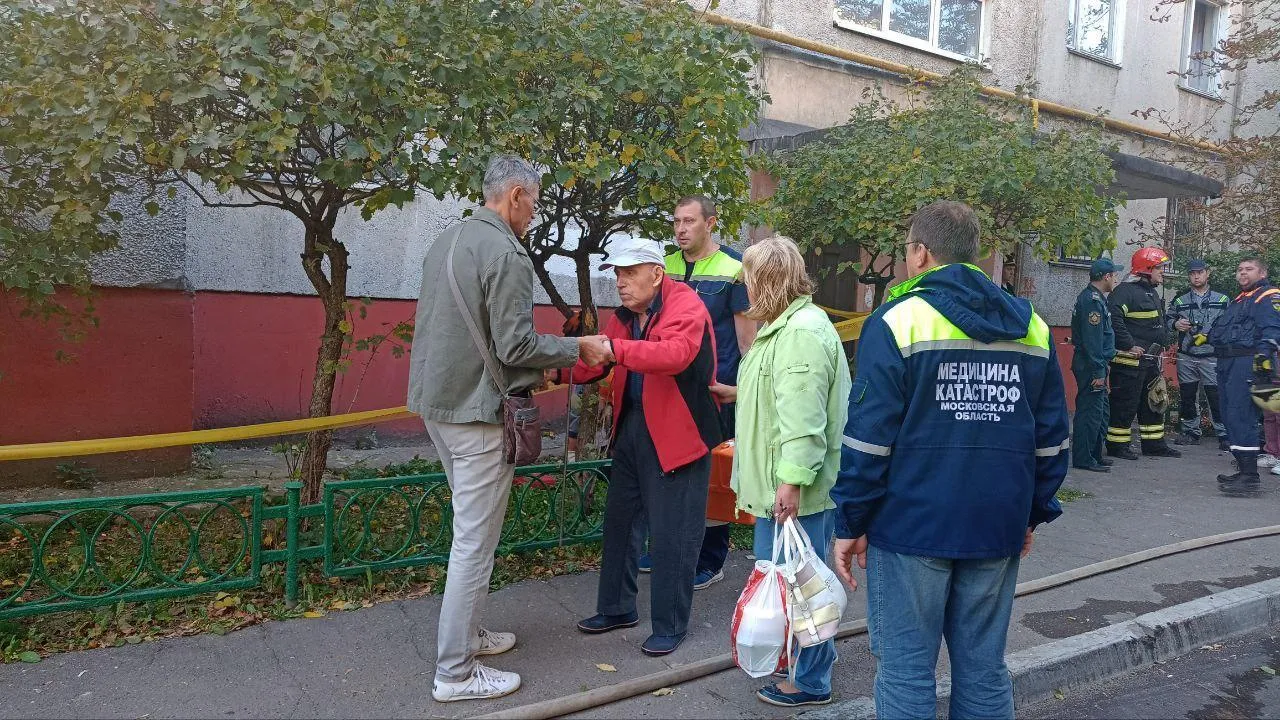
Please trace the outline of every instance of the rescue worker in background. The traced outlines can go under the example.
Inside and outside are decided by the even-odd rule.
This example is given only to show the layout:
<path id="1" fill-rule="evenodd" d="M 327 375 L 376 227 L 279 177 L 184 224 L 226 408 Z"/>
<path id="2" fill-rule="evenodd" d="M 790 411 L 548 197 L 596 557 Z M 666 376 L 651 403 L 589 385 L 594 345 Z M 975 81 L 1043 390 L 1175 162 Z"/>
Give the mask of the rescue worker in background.
<path id="1" fill-rule="evenodd" d="M 1094 260 L 1090 269 L 1090 282 L 1077 297 L 1072 316 L 1072 343 L 1074 347 L 1072 370 L 1076 385 L 1076 397 L 1071 456 L 1073 468 L 1094 472 L 1110 472 L 1111 461 L 1103 457 L 1109 414 L 1107 387 L 1108 364 L 1116 353 L 1114 332 L 1106 298 L 1119 281 L 1117 273 L 1120 269 L 1109 258 Z"/>
<path id="2" fill-rule="evenodd" d="M 1187 267 L 1191 289 L 1174 299 L 1170 307 L 1167 322 L 1170 329 L 1178 333 L 1177 372 L 1180 398 L 1181 434 L 1173 441 L 1177 445 L 1198 445 L 1202 434 L 1199 390 L 1203 389 L 1221 452 L 1228 449 L 1225 427 L 1221 421 L 1215 353 L 1212 345 L 1207 342 L 1207 334 L 1214 323 L 1225 311 L 1230 301 L 1226 295 L 1212 290 L 1209 285 L 1210 272 L 1207 263 L 1200 259 L 1192 259 Z"/>
<path id="3" fill-rule="evenodd" d="M 1258 468 L 1260 413 L 1250 394 L 1256 374 L 1265 377 L 1275 374 L 1276 349 L 1280 342 L 1280 291 L 1268 282 L 1268 266 L 1261 258 L 1249 257 L 1239 263 L 1236 274 L 1241 291 L 1210 330 L 1208 339 L 1217 354 L 1217 372 L 1221 382 L 1221 409 L 1231 450 L 1239 468 L 1233 475 L 1218 475 L 1219 489 L 1227 493 L 1256 490 L 1259 485 Z"/>
<path id="4" fill-rule="evenodd" d="M 718 214 L 714 202 L 706 196 L 696 195 L 678 199 L 674 211 L 674 234 L 678 249 L 664 257 L 666 275 L 693 288 L 711 315 L 717 358 L 715 381 L 717 386 L 736 386 L 739 362 L 755 340 L 758 324 L 746 316 L 750 303 L 742 275 L 742 256 L 730 247 L 718 244 L 713 236 Z M 723 571 L 730 545 L 730 527 L 728 523 L 708 520 L 698 560 L 694 589 L 701 590 L 724 578 Z M 725 439 L 735 438 L 735 405 L 721 400 L 719 414 L 721 435 Z M 648 573 L 652 562 L 646 551 L 639 560 L 639 571 Z M 644 532 L 642 528 L 637 531 L 642 543 Z"/>
<path id="5" fill-rule="evenodd" d="M 1158 351 L 1169 345 L 1169 335 L 1164 323 L 1165 307 L 1157 289 L 1162 282 L 1170 258 L 1161 248 L 1151 247 L 1139 250 L 1132 258 L 1132 274 L 1138 276 L 1136 280 L 1119 284 L 1109 297 L 1108 304 L 1111 313 L 1117 352 L 1111 363 L 1110 417 L 1106 441 L 1109 456 L 1135 461 L 1138 457 L 1130 447 L 1132 423 L 1136 412 L 1139 424 L 1142 454 L 1157 457 L 1180 457 L 1181 453 L 1166 444 L 1163 413 L 1153 409 L 1147 393 L 1159 375 Z M 1159 346 L 1151 357 L 1145 357 L 1154 346 Z"/>

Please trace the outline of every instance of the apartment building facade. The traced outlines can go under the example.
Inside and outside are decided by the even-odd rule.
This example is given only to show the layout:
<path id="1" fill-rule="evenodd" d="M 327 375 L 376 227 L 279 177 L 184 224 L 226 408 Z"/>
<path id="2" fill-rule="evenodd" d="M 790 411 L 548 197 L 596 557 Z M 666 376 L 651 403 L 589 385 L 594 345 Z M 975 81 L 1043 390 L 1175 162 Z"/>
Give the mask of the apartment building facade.
<path id="1" fill-rule="evenodd" d="M 1226 37 L 1239 12 L 1234 4 L 1212 0 L 1189 0 L 1175 4 L 1153 0 L 805 0 L 794 2 L 740 0 L 721 4 L 718 12 L 802 39 L 888 63 L 945 74 L 961 63 L 981 63 L 984 84 L 1009 89 L 1033 79 L 1038 99 L 1122 120 L 1151 132 L 1107 131 L 1120 150 L 1114 161 L 1117 183 L 1107 190 L 1127 200 L 1120 212 L 1114 260 L 1125 265 L 1144 237 L 1165 218 L 1179 218 L 1179 228 L 1195 223 L 1185 216 L 1188 198 L 1210 198 L 1221 189 L 1217 182 L 1168 163 L 1191 151 L 1157 138 L 1169 129 L 1160 118 L 1134 115 L 1153 108 L 1175 124 L 1203 128 L 1210 141 L 1226 139 L 1231 131 L 1235 105 L 1275 84 L 1275 73 L 1213 75 L 1197 57 Z M 756 140 L 758 146 L 782 148 L 813 135 L 810 131 L 843 124 L 869 85 L 878 83 L 892 94 L 903 78 L 872 63 L 852 61 L 783 41 L 763 40 L 759 74 L 770 99 L 763 116 L 775 126 Z M 1030 299 L 1053 326 L 1069 325 L 1072 298 L 1087 281 L 1086 258 L 1056 257 L 1047 262 L 1022 249 L 986 262 L 989 272 Z M 859 287 L 851 299 L 845 282 L 846 307 L 868 308 L 869 288 Z M 1039 118 L 1047 130 L 1080 122 L 1045 112 Z M 1167 243 L 1176 252 L 1177 237 Z"/>

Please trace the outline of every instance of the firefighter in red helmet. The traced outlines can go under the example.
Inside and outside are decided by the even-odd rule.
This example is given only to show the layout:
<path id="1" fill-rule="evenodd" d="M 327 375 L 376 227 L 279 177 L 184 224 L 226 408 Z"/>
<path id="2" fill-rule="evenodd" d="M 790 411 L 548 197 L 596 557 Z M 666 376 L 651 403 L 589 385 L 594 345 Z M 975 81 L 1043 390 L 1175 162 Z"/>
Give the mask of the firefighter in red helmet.
<path id="1" fill-rule="evenodd" d="M 1164 406 L 1167 390 L 1160 372 L 1160 354 L 1169 343 L 1169 333 L 1164 323 L 1165 305 L 1157 290 L 1170 260 L 1166 252 L 1156 247 L 1146 247 L 1135 253 L 1131 261 L 1131 272 L 1137 279 L 1118 285 L 1108 298 L 1115 336 L 1116 355 L 1111 362 L 1110 418 L 1106 441 L 1109 456 L 1136 461 L 1138 456 L 1131 450 L 1131 424 L 1137 415 L 1143 456 L 1180 457 L 1181 453 L 1168 445 L 1165 439 Z"/>

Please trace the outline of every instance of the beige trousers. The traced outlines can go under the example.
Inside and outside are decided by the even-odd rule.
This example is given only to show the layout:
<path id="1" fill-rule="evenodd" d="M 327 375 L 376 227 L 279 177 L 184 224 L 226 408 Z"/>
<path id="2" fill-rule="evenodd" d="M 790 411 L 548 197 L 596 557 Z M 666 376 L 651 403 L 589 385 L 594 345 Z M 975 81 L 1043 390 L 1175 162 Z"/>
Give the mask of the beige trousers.
<path id="1" fill-rule="evenodd" d="M 426 421 L 426 429 L 441 458 L 452 494 L 453 534 L 445 588 L 438 626 L 436 678 L 454 683 L 468 678 L 472 673 L 480 643 L 478 633 L 514 474 L 514 466 L 503 462 L 502 426 L 480 422 L 461 424 Z"/>

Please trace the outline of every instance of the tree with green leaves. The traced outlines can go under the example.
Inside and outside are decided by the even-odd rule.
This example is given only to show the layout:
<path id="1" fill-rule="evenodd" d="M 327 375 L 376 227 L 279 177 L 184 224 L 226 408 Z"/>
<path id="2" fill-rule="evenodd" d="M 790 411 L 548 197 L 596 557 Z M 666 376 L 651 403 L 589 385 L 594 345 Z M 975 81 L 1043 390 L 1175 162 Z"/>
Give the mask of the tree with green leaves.
<path id="1" fill-rule="evenodd" d="M 706 194 L 721 202 L 720 230 L 734 234 L 745 217 L 750 189 L 745 145 L 738 133 L 757 118 L 760 99 L 751 78 L 755 55 L 750 41 L 735 31 L 703 22 L 683 1 L 665 0 L 641 4 L 611 0 L 561 0 L 538 5 L 538 12 L 523 19 L 533 27 L 513 37 L 512 64 L 523 93 L 503 100 L 512 123 L 527 128 L 507 150 L 530 158 L 548 171 L 540 197 L 541 215 L 525 236 L 537 274 L 552 302 L 567 318 L 573 310 L 554 284 L 546 265 L 553 257 L 569 258 L 575 267 L 579 300 L 590 329 L 595 327 L 596 313 L 591 291 L 591 256 L 605 252 L 610 237 L 632 232 L 656 239 L 669 237 L 672 206 L 681 195 Z M 472 186 L 471 198 L 479 200 L 479 186 Z"/>
<path id="2" fill-rule="evenodd" d="M 1224 252 L 1228 258 L 1235 248 L 1264 253 L 1280 244 L 1280 85 L 1280 3 L 1275 0 L 1237 0 L 1230 4 L 1231 17 L 1220 20 L 1229 28 L 1224 38 L 1191 55 L 1180 81 L 1219 97 L 1222 103 L 1202 121 L 1186 121 L 1175 108 L 1149 108 L 1134 114 L 1159 123 L 1183 143 L 1181 148 L 1167 149 L 1161 154 L 1166 161 L 1221 180 L 1225 184 L 1221 197 L 1209 202 L 1193 199 L 1183 200 L 1186 211 L 1197 219 L 1197 233 L 1180 241 L 1179 254 L 1207 255 Z M 1227 13 L 1227 6 L 1210 8 L 1185 0 L 1154 0 L 1154 19 L 1167 22 L 1175 17 L 1174 12 Z M 1151 227 L 1150 237 L 1157 242 L 1178 233 L 1178 218 L 1167 218 Z M 1219 125 L 1225 120 L 1229 131 L 1224 136 Z"/>
<path id="3" fill-rule="evenodd" d="M 878 306 L 893 275 L 910 217 L 919 208 L 937 199 L 959 200 L 972 206 L 981 220 L 985 247 L 1006 252 L 1021 242 L 1046 259 L 1057 257 L 1060 249 L 1070 255 L 1091 255 L 1114 245 L 1117 200 L 1098 193 L 1112 182 L 1114 174 L 1100 128 L 1089 126 L 1049 131 L 1040 127 L 1028 103 L 983 96 L 975 70 L 964 66 L 940 81 L 909 84 L 904 102 L 893 101 L 878 87 L 869 89 L 848 123 L 797 149 L 756 160 L 777 179 L 777 192 L 765 202 L 772 226 L 815 253 L 834 247 L 855 248 L 860 259 L 839 264 L 838 271 L 858 271 L 860 283 L 874 286 L 874 304 Z"/>
<path id="4" fill-rule="evenodd" d="M 325 310 L 308 415 L 330 415 L 335 379 L 353 350 L 374 349 L 382 338 L 353 339 L 353 317 L 365 309 L 348 300 L 348 246 L 334 232 L 340 215 L 358 210 L 364 217 L 411 200 L 417 192 L 478 198 L 484 163 L 496 151 L 522 152 L 550 169 L 543 191 L 544 218 L 530 236 L 541 281 L 562 311 L 568 307 L 551 282 L 544 261 L 555 255 L 573 258 L 583 301 L 591 309 L 589 257 L 618 232 L 660 233 L 668 206 L 681 193 L 699 191 L 727 199 L 725 220 L 733 227 L 741 218 L 748 185 L 738 130 L 753 118 L 757 103 L 749 82 L 750 45 L 731 32 L 705 24 L 679 0 L 635 4 L 596 0 L 467 0 L 463 2 L 259 0 L 101 1 L 88 4 L 59 0 L 48 3 L 12 4 L 0 11 L 0 27 L 10 39 L 0 52 L 0 255 L 6 259 L 0 287 L 21 290 L 33 307 L 56 313 L 55 285 L 89 288 L 88 258 L 117 244 L 121 216 L 111 203 L 139 201 L 157 213 L 161 192 L 173 197 L 181 186 L 210 208 L 272 207 L 297 217 L 302 229 L 301 263 Z M 311 434 L 300 466 L 308 502 L 317 498 L 332 434 Z M 409 330 L 398 326 L 387 337 L 404 341 Z"/>
<path id="5" fill-rule="evenodd" d="M 158 4 L 145 0 L 55 1 L 6 6 L 0 21 L 8 40 L 0 54 L 0 172 L 4 183 L 0 254 L 23 262 L 0 279 L 36 299 L 49 298 L 54 284 L 88 285 L 87 255 L 114 245 L 119 218 L 108 204 L 130 189 L 175 192 L 181 185 L 211 208 L 271 207 L 294 215 L 302 227 L 301 263 L 325 310 L 308 415 L 328 416 L 345 341 L 349 342 L 348 249 L 334 231 L 339 215 L 356 209 L 366 218 L 390 205 L 402 206 L 422 187 L 439 197 L 466 189 L 483 157 L 464 156 L 460 148 L 503 144 L 510 125 L 479 100 L 518 95 L 515 78 L 494 63 L 509 54 L 509 31 L 520 22 L 528 5 L 518 2 L 389 2 L 285 0 L 175 0 Z M 311 433 L 301 468 L 308 502 L 317 500 L 332 433 Z"/>

